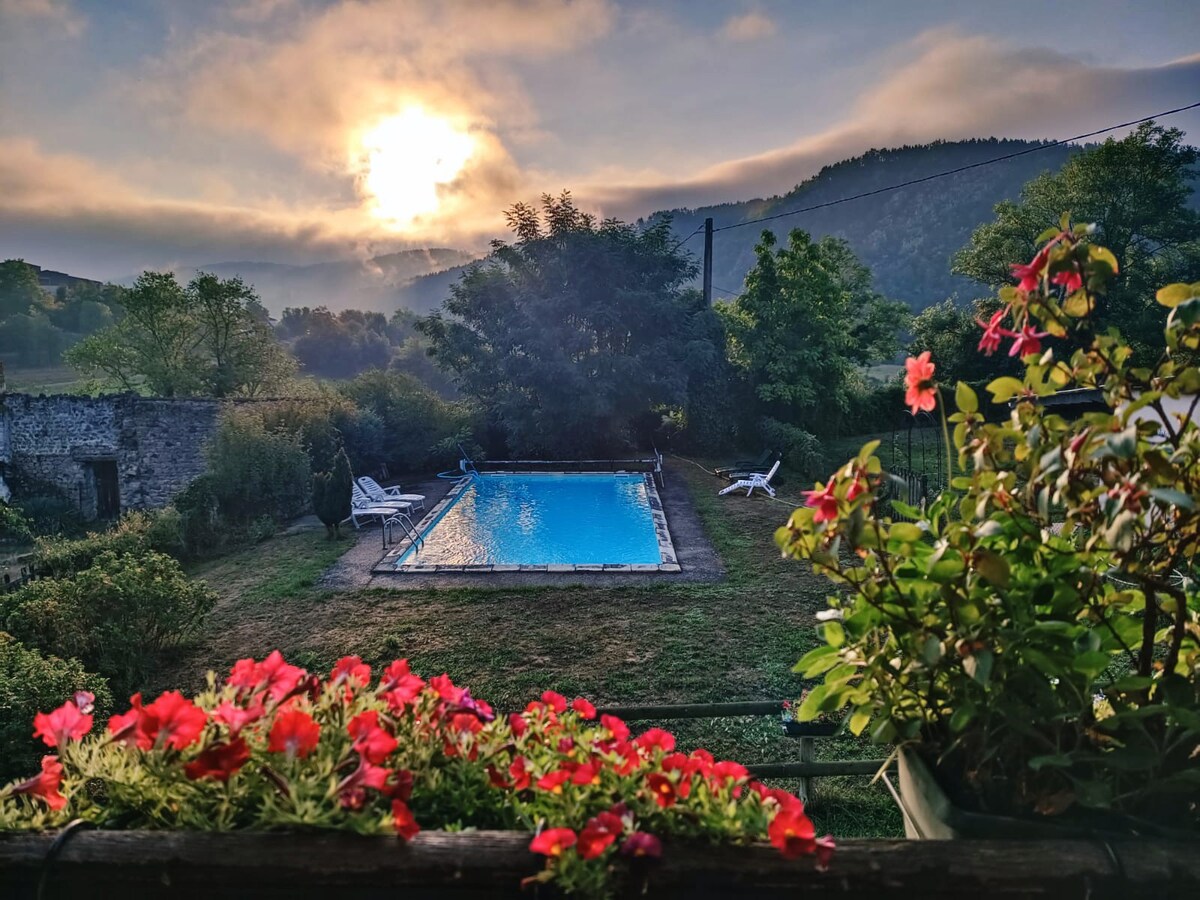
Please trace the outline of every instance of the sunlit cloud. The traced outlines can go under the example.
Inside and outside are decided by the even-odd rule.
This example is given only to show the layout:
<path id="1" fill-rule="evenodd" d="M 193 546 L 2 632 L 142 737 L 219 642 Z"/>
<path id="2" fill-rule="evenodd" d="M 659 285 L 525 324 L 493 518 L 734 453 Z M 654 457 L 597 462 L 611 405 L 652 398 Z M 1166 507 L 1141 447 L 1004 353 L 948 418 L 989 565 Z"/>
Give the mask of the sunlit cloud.
<path id="1" fill-rule="evenodd" d="M 777 26 L 768 16 L 758 11 L 751 11 L 744 14 L 733 16 L 726 20 L 721 30 L 722 35 L 729 40 L 744 42 L 758 40 L 773 36 L 777 30 Z"/>
<path id="2" fill-rule="evenodd" d="M 71 37 L 77 37 L 82 33 L 86 25 L 86 19 L 72 4 L 69 0 L 0 0 L 0 27 L 17 23 L 23 20 L 31 24 L 49 25 Z"/>

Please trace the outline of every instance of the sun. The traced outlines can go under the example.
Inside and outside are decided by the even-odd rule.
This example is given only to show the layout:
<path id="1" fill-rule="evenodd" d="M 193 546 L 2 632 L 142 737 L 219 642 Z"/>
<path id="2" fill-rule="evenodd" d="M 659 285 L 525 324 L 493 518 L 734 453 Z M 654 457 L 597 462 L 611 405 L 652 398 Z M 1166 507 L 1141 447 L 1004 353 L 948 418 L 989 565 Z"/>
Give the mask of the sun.
<path id="1" fill-rule="evenodd" d="M 363 187 L 371 199 L 373 212 L 379 217 L 398 227 L 409 224 L 422 215 L 437 211 L 441 203 L 440 188 L 456 179 L 477 149 L 475 139 L 447 118 L 430 113 L 419 107 L 411 107 L 402 112 L 378 121 L 359 136 L 356 156 Z"/>

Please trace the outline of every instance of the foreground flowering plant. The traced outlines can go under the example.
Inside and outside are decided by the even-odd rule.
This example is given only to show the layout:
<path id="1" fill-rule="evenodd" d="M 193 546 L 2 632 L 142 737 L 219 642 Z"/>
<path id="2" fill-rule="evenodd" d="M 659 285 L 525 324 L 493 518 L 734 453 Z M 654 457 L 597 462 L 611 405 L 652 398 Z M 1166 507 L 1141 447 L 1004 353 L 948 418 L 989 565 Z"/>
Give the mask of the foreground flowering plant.
<path id="1" fill-rule="evenodd" d="M 1065 217 L 1029 263 L 1011 267 L 1016 284 L 1000 291 L 1001 307 L 982 328 L 979 350 L 987 355 L 1004 349 L 1024 362 L 1024 378 L 1000 377 L 986 387 L 996 405 L 986 417 L 973 388 L 959 382 L 949 412 L 928 351 L 907 362 L 906 402 L 914 414 L 939 408 L 958 458 L 947 458 L 950 489 L 921 510 L 886 499 L 887 479 L 871 442 L 808 497 L 776 536 L 785 554 L 806 559 L 848 591 L 818 615 L 825 644 L 803 657 L 796 670 L 824 680 L 803 700 L 799 719 L 848 708 L 847 727 L 883 743 L 912 744 L 945 776 L 957 800 L 991 812 L 1115 818 L 1131 829 L 1200 827 L 1200 599 L 1194 567 L 1200 540 L 1200 370 L 1200 284 L 1175 284 L 1158 291 L 1157 302 L 1168 309 L 1162 357 L 1151 369 L 1131 366 L 1131 348 L 1115 330 L 1098 334 L 1089 319 L 1119 267 L 1111 251 L 1090 242 L 1089 226 L 1072 227 Z M 1109 409 L 1069 420 L 1043 398 L 1072 387 L 1091 390 Z"/>
<path id="2" fill-rule="evenodd" d="M 810 855 L 824 868 L 834 850 L 831 838 L 818 838 L 797 797 L 753 781 L 743 765 L 715 759 L 705 751 L 678 752 L 672 734 L 655 727 L 635 737 L 623 720 L 598 713 L 590 702 L 548 692 L 521 712 L 502 717 L 444 674 L 426 681 L 411 672 L 405 660 L 394 661 L 372 682 L 372 669 L 355 656 L 342 659 L 325 680 L 287 663 L 277 651 L 260 661 L 241 659 L 222 683 L 210 672 L 208 689 L 192 699 L 170 690 L 149 703 L 134 694 L 129 710 L 94 729 L 90 695 L 82 692 L 34 721 L 34 733 L 49 749 L 38 775 L 0 790 L 0 830 L 45 830 L 79 817 L 102 827 L 211 830 L 327 828 L 369 834 L 393 832 L 405 841 L 426 829 L 519 829 L 535 833 L 529 850 L 546 857 L 546 868 L 534 879 L 590 895 L 604 895 L 618 878 L 631 876 L 663 854 L 663 839 L 740 843 L 766 837 L 788 858 Z"/>

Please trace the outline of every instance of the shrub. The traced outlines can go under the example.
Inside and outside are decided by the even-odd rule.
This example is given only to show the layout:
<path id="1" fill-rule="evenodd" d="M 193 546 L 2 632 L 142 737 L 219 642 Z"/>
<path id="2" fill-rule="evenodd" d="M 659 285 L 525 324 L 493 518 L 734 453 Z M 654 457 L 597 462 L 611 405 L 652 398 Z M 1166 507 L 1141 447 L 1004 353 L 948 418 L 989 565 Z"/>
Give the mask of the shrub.
<path id="1" fill-rule="evenodd" d="M 60 493 L 48 492 L 33 494 L 21 494 L 20 507 L 32 533 L 38 536 L 61 535 L 74 535 L 83 532 L 83 521 L 77 505 Z"/>
<path id="2" fill-rule="evenodd" d="M 217 497 L 211 476 L 206 474 L 195 478 L 174 500 L 173 505 L 180 515 L 181 534 L 185 555 L 189 557 L 197 557 L 205 555 L 220 547 L 229 537 L 227 529 L 221 527 Z"/>
<path id="3" fill-rule="evenodd" d="M 269 430 L 262 410 L 233 410 L 225 414 L 207 449 L 209 488 L 215 496 L 220 516 L 229 523 L 245 524 L 266 514 L 280 521 L 300 515 L 308 507 L 311 469 L 308 455 L 299 434 L 282 429 Z"/>
<path id="4" fill-rule="evenodd" d="M 674 736 L 656 727 L 634 738 L 621 719 L 597 715 L 592 703 L 547 692 L 520 713 L 501 717 L 444 674 L 426 682 L 410 672 L 406 660 L 395 660 L 372 685 L 370 668 L 357 657 L 342 658 L 325 681 L 286 663 L 276 651 L 263 661 L 239 660 L 223 683 L 210 673 L 207 690 L 190 700 L 174 691 L 111 719 L 107 732 L 94 734 L 70 702 L 38 720 L 63 736 L 38 781 L 0 793 L 0 830 L 49 830 L 78 816 L 100 827 L 209 830 L 338 829 L 364 834 L 393 833 L 408 841 L 423 828 L 496 828 L 537 830 L 529 849 L 546 857 L 546 868 L 535 880 L 595 897 L 612 895 L 639 855 L 660 856 L 664 848 L 658 837 L 732 843 L 767 837 L 787 858 L 816 854 L 818 866 L 827 865 L 834 842 L 816 836 L 798 798 L 752 780 L 746 768 L 704 752 L 676 753 Z M 103 783 L 103 797 L 82 787 Z"/>
<path id="5" fill-rule="evenodd" d="M 821 443 L 815 436 L 800 428 L 769 417 L 765 417 L 759 420 L 758 427 L 760 437 L 764 444 L 782 455 L 784 463 L 805 480 L 810 480 L 825 470 L 826 463 Z"/>
<path id="6" fill-rule="evenodd" d="M 86 672 L 78 662 L 45 655 L 24 646 L 9 634 L 0 631 L 0 783 L 35 770 L 41 754 L 32 736 L 30 725 L 37 711 L 55 707 L 78 691 L 89 691 L 94 695 L 97 715 L 106 714 L 112 707 L 112 699 L 106 680 L 99 676 Z"/>
<path id="7" fill-rule="evenodd" d="M 33 565 L 40 576 L 53 578 L 67 577 L 92 566 L 96 559 L 104 553 L 137 554 L 150 548 L 149 535 L 152 520 L 149 515 L 139 512 L 131 512 L 122 517 L 115 526 L 105 531 L 88 533 L 85 537 L 78 539 L 44 537 L 37 539 Z"/>
<path id="8" fill-rule="evenodd" d="M 21 510 L 0 500 L 0 542 L 15 543 L 28 542 L 33 536 L 30 520 L 23 514 Z"/>
<path id="9" fill-rule="evenodd" d="M 313 502 L 316 515 L 325 524 L 331 539 L 336 539 L 339 535 L 340 523 L 349 517 L 351 511 L 352 477 L 348 460 L 344 451 L 339 451 L 334 461 L 333 471 L 325 473 L 319 473 L 313 476 Z"/>
<path id="10" fill-rule="evenodd" d="M 152 672 L 160 652 L 188 637 L 215 603 L 216 595 L 203 584 L 188 581 L 176 559 L 153 551 L 119 553 L 106 549 L 86 568 L 69 577 L 39 579 L 0 599 L 0 627 L 27 644 L 57 656 L 78 658 L 86 668 L 108 677 L 114 688 L 122 691 L 137 685 Z"/>

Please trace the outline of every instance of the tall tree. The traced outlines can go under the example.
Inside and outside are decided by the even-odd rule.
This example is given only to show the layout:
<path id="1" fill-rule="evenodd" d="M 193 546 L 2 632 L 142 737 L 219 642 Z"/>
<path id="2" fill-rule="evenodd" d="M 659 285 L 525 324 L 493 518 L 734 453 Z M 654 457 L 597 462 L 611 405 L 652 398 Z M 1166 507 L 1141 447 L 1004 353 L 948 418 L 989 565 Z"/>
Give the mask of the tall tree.
<path id="1" fill-rule="evenodd" d="M 185 287 L 180 285 L 172 273 L 144 272 L 120 299 L 124 315 L 117 323 L 92 334 L 66 352 L 63 358 L 87 377 L 99 377 L 105 384 L 127 390 L 144 390 L 166 397 L 196 395 L 221 397 L 258 394 L 280 383 L 294 372 L 294 361 L 275 340 L 264 311 L 253 291 L 237 278 L 224 280 L 202 272 Z"/>
<path id="2" fill-rule="evenodd" d="M 1070 159 L 1057 174 L 1044 173 L 1024 186 L 1019 202 L 1002 202 L 995 207 L 996 220 L 976 229 L 969 244 L 955 256 L 954 270 L 993 288 L 1011 283 L 1010 262 L 1030 259 L 1036 251 L 1034 240 L 1046 228 L 1056 226 L 1065 211 L 1073 221 L 1097 225 L 1096 240 L 1115 254 L 1121 271 L 1090 319 L 1099 330 L 1115 324 L 1130 342 L 1140 360 L 1147 363 L 1161 351 L 1167 310 L 1154 301 L 1155 288 L 1162 284 L 1200 280 L 1200 215 L 1189 203 L 1198 158 L 1197 149 L 1184 144 L 1182 131 L 1146 122 L 1122 140 L 1111 139 Z"/>
<path id="3" fill-rule="evenodd" d="M 540 208 L 518 203 L 506 215 L 516 239 L 511 245 L 497 242 L 490 258 L 465 272 L 441 311 L 419 323 L 430 339 L 433 357 L 454 375 L 464 395 L 478 400 L 494 426 L 505 435 L 509 451 L 555 456 L 614 452 L 636 440 L 636 423 L 654 409 L 683 405 L 687 393 L 690 322 L 706 311 L 700 296 L 684 287 L 697 271 L 692 259 L 674 248 L 667 222 L 642 230 L 612 219 L 599 221 L 575 207 L 568 192 L 558 197 L 544 196 Z"/>
<path id="4" fill-rule="evenodd" d="M 21 259 L 10 259 L 0 262 L 0 319 L 19 314 L 30 314 L 32 310 L 39 309 L 46 304 L 47 296 L 40 286 L 36 270 Z"/>
<path id="5" fill-rule="evenodd" d="M 747 276 L 743 292 L 732 302 L 718 304 L 729 334 L 731 360 L 743 372 L 760 404 L 759 413 L 817 433 L 829 433 L 849 408 L 852 394 L 862 382 L 862 367 L 892 357 L 898 350 L 897 333 L 908 320 L 907 306 L 887 299 L 873 289 L 871 273 L 857 259 L 844 241 L 827 237 L 815 243 L 804 230 L 792 230 L 786 246 L 777 249 L 774 233 L 764 231 L 755 249 L 756 263 Z"/>

